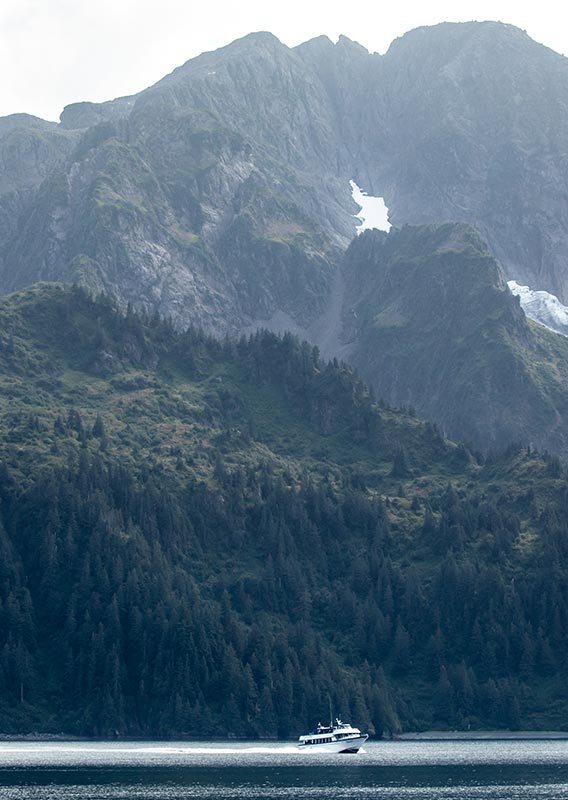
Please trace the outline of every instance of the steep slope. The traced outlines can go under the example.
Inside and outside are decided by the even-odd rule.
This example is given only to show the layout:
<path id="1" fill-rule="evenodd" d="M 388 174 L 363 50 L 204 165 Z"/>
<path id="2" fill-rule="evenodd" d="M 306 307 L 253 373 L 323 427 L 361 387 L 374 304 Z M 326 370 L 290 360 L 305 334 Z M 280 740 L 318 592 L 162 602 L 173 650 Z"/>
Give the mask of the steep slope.
<path id="1" fill-rule="evenodd" d="M 348 366 L 319 363 L 318 349 L 287 334 L 281 338 L 267 331 L 234 341 L 209 339 L 196 328 L 180 333 L 157 317 L 133 312 L 121 313 L 106 299 L 93 300 L 81 289 L 44 284 L 7 297 L 1 306 L 3 400 L 0 400 L 6 432 L 14 422 L 24 439 L 29 416 L 41 416 L 46 448 L 38 441 L 33 463 L 20 458 L 17 469 L 23 474 L 41 464 L 61 464 L 60 458 L 69 453 L 51 450 L 51 430 L 62 408 L 76 406 L 89 428 L 104 408 L 107 434 L 131 432 L 123 442 L 120 434 L 114 439 L 115 455 L 129 460 L 136 445 L 145 464 L 158 462 L 174 477 L 180 446 L 197 459 L 191 471 L 195 478 L 210 480 L 218 451 L 243 459 L 285 461 L 289 454 L 294 472 L 323 468 L 314 450 L 349 469 L 366 469 L 369 458 L 378 470 L 377 480 L 388 478 L 400 447 L 413 452 L 417 467 L 422 462 L 439 469 L 441 478 L 451 475 L 453 457 L 461 465 L 465 454 L 455 444 L 445 442 L 433 426 L 395 410 L 375 408 L 369 392 Z M 10 450 L 10 435 L 4 441 L 4 454 Z M 250 437 L 255 430 L 260 447 Z"/>
<path id="2" fill-rule="evenodd" d="M 62 126 L 80 140 L 76 148 L 38 191 L 33 211 L 23 219 L 13 237 L 5 242 L 1 284 L 6 291 L 39 279 L 76 281 L 107 292 L 123 301 L 132 300 L 172 316 L 181 326 L 195 321 L 214 331 L 236 330 L 279 312 L 303 324 L 309 323 L 324 304 L 338 256 L 354 231 L 348 186 L 335 178 L 337 139 L 322 86 L 298 55 L 268 34 L 256 34 L 192 61 L 138 96 L 95 106 L 83 104 L 64 110 Z"/>
<path id="3" fill-rule="evenodd" d="M 412 31 L 393 43 L 380 66 L 381 99 L 385 91 L 388 97 L 383 113 L 386 121 L 373 140 L 376 194 L 385 195 L 394 225 L 464 220 L 479 230 L 503 266 L 508 277 L 548 291 L 568 301 L 568 279 L 565 255 L 568 242 L 568 169 L 565 156 L 568 144 L 568 59 L 536 43 L 514 26 L 491 23 L 444 24 Z"/>
<path id="4" fill-rule="evenodd" d="M 0 196 L 15 190 L 37 187 L 49 173 L 53 167 L 70 149 L 76 137 L 72 132 L 65 131 L 55 123 L 51 123 L 26 114 L 16 114 L 0 118 L 0 151 L 3 169 L 0 175 Z"/>
<path id="5" fill-rule="evenodd" d="M 343 37 L 335 45 L 323 36 L 290 50 L 269 33 L 258 33 L 192 60 L 140 94 L 100 104 L 80 103 L 65 109 L 59 126 L 22 115 L 0 121 L 0 145 L 6 166 L 0 180 L 0 290 L 5 292 L 42 280 L 75 283 L 172 318 L 180 329 L 191 323 L 218 334 L 254 331 L 259 326 L 279 331 L 292 330 L 321 347 L 326 356 L 348 355 L 374 384 L 379 365 L 389 377 L 377 385 L 387 396 L 415 406 L 454 433 L 485 447 L 516 437 L 565 454 L 564 367 L 563 346 L 530 329 L 512 310 L 502 328 L 487 321 L 485 304 L 476 300 L 480 340 L 497 335 L 493 356 L 481 355 L 473 370 L 466 359 L 438 364 L 445 381 L 423 401 L 418 388 L 377 362 L 361 328 L 347 324 L 349 348 L 342 345 L 342 312 L 374 289 L 359 282 L 373 277 L 338 267 L 356 228 L 349 179 L 386 198 L 393 224 L 465 220 L 482 233 L 508 277 L 566 299 L 568 236 L 567 182 L 568 110 L 566 59 L 535 43 L 517 29 L 498 23 L 469 23 L 420 28 L 395 41 L 385 56 L 372 55 Z M 393 363 L 404 362 L 407 375 L 415 358 L 433 390 L 436 384 L 434 361 L 423 346 L 404 352 L 392 335 Z M 452 331 L 463 314 L 464 284 L 440 310 L 440 326 Z M 510 408 L 497 357 L 523 384 Z M 486 363 L 492 377 L 481 374 Z"/>
<path id="6" fill-rule="evenodd" d="M 568 705 L 564 675 L 567 635 L 567 481 L 557 462 L 519 449 L 484 465 L 413 417 L 378 405 L 348 367 L 321 363 L 311 346 L 263 332 L 234 343 L 221 343 L 194 332 L 178 333 L 154 316 L 118 312 L 105 300 L 94 302 L 80 291 L 41 286 L 6 299 L 0 306 L 0 728 L 6 732 L 61 731 L 84 734 L 294 736 L 324 710 L 330 695 L 337 710 L 378 732 L 427 726 L 562 727 Z"/>
<path id="7" fill-rule="evenodd" d="M 347 251 L 344 270 L 350 289 L 346 295 L 343 315 L 345 355 L 389 402 L 415 407 L 419 414 L 440 423 L 448 434 L 486 448 L 502 446 L 511 441 L 529 442 L 540 448 L 568 455 L 567 423 L 568 419 L 568 342 L 564 338 L 528 321 L 506 284 L 498 264 L 476 232 L 465 224 L 449 223 L 442 226 L 408 226 L 390 233 L 368 232 L 360 236 Z"/>
<path id="8" fill-rule="evenodd" d="M 0 119 L 0 239 L 3 244 L 10 240 L 16 234 L 21 218 L 30 212 L 36 201 L 36 193 L 44 180 L 48 178 L 55 166 L 71 152 L 77 140 L 77 134 L 71 131 L 65 131 L 59 126 L 26 114 L 15 114 Z M 35 279 L 35 271 L 31 279 Z"/>
<path id="9" fill-rule="evenodd" d="M 395 41 L 385 56 L 371 54 L 342 36 L 335 45 L 323 36 L 290 50 L 269 33 L 255 34 L 192 60 L 139 95 L 100 104 L 80 103 L 65 109 L 60 127 L 35 121 L 19 131 L 8 168 L 10 174 L 26 173 L 26 137 L 41 124 L 56 145 L 35 148 L 38 165 L 33 174 L 45 178 L 23 215 L 14 215 L 2 243 L 0 287 L 5 292 L 39 279 L 78 280 L 171 315 L 183 325 L 195 317 L 212 330 L 235 330 L 279 314 L 302 326 L 314 322 L 331 290 L 338 251 L 345 248 L 355 229 L 348 181 L 353 177 L 366 190 L 386 197 L 394 225 L 463 219 L 478 228 L 500 260 L 508 277 L 567 298 L 565 262 L 568 212 L 566 205 L 568 118 L 566 59 L 535 43 L 518 29 L 498 23 L 469 23 L 420 28 Z M 7 181 L 19 193 L 26 181 Z"/>

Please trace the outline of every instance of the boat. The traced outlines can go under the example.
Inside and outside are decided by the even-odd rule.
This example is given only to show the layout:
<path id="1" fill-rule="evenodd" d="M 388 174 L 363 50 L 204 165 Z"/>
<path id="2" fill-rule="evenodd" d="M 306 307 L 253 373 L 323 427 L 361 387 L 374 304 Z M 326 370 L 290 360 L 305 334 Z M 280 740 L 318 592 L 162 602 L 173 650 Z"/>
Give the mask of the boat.
<path id="1" fill-rule="evenodd" d="M 298 749 L 304 751 L 313 751 L 335 753 L 356 753 L 368 739 L 368 735 L 337 718 L 328 727 L 318 723 L 316 729 L 305 735 L 299 737 Z"/>

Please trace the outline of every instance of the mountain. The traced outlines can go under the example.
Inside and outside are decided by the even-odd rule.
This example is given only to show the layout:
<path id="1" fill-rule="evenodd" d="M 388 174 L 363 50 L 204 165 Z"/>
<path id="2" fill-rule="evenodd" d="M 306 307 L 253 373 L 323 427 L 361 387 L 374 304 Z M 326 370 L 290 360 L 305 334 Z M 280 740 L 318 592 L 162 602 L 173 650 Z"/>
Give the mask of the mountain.
<path id="1" fill-rule="evenodd" d="M 289 49 L 269 33 L 256 33 L 188 62 L 140 94 L 101 103 L 78 103 L 64 109 L 59 125 L 21 114 L 0 120 L 0 291 L 6 293 L 42 280 L 74 283 L 170 318 L 181 330 L 191 323 L 217 335 L 255 331 L 258 327 L 293 332 L 318 346 L 326 357 L 352 358 L 362 374 L 392 401 L 412 405 L 452 433 L 484 449 L 517 438 L 565 455 L 564 346 L 528 325 L 503 295 L 502 277 L 568 301 L 568 278 L 564 257 L 568 244 L 567 169 L 564 155 L 568 147 L 568 62 L 514 27 L 498 23 L 445 24 L 414 30 L 394 42 L 382 57 L 341 36 L 336 45 L 323 36 Z M 429 314 L 450 339 L 434 357 L 409 336 L 404 347 L 392 333 L 392 370 L 386 356 L 375 354 L 377 327 L 351 324 L 350 311 L 369 291 L 377 307 L 390 301 L 356 280 L 374 280 L 366 269 L 345 269 L 345 253 L 356 231 L 350 179 L 369 192 L 384 196 L 395 228 L 463 222 L 475 227 L 499 261 L 503 275 L 492 279 L 507 322 L 497 329 L 483 302 L 472 301 L 479 323 L 463 304 L 473 262 L 447 272 L 452 304 L 440 307 L 438 294 L 420 290 L 433 304 Z M 509 399 L 500 369 L 512 371 L 519 394 Z M 400 286 L 396 303 L 413 307 L 412 286 Z M 469 321 L 469 349 L 455 336 L 464 315 Z M 385 252 L 406 240 L 395 231 Z M 489 278 L 482 270 L 475 293 Z"/>
<path id="2" fill-rule="evenodd" d="M 433 223 L 450 220 L 467 221 L 481 233 L 502 265 L 508 278 L 554 294 L 562 301 L 568 301 L 568 278 L 564 257 L 568 222 L 566 148 L 568 140 L 568 59 L 533 41 L 516 27 L 495 22 L 444 24 L 428 28 L 419 28 L 396 40 L 382 60 L 380 86 L 387 95 L 380 124 L 374 125 L 372 192 L 385 196 L 394 225 Z"/>
<path id="3" fill-rule="evenodd" d="M 178 736 L 182 735 L 295 736 L 332 700 L 336 710 L 376 732 L 425 727 L 562 728 L 568 705 L 564 675 L 567 635 L 567 480 L 557 460 L 518 447 L 483 464 L 412 415 L 379 404 L 347 365 L 322 362 L 311 345 L 264 331 L 238 341 L 220 342 L 192 329 L 181 333 L 155 315 L 116 309 L 107 299 L 92 300 L 83 290 L 52 286 L 38 286 L 4 299 L 0 306 L 0 726 L 3 732 L 45 731 L 92 735 Z"/>
<path id="4" fill-rule="evenodd" d="M 27 114 L 16 114 L 0 119 L 0 155 L 2 167 L 0 171 L 0 234 L 3 245 L 17 235 L 21 216 L 36 202 L 39 192 L 50 193 L 50 174 L 72 151 L 76 142 L 76 136 L 71 132 L 64 131 L 60 125 L 47 122 Z"/>
<path id="5" fill-rule="evenodd" d="M 11 293 L 0 301 L 0 729 L 106 736 L 295 736 L 332 702 L 339 713 L 376 732 L 426 728 L 563 728 L 567 711 L 567 478 L 555 453 L 566 458 L 568 339 L 528 320 L 506 283 L 515 280 L 566 301 L 566 61 L 508 25 L 470 23 L 412 30 L 381 57 L 342 37 L 335 45 L 323 36 L 290 50 L 268 33 L 257 33 L 193 60 L 142 93 L 104 103 L 78 103 L 66 108 L 58 125 L 20 114 L 0 120 L 0 292 Z M 350 180 L 387 201 L 393 229 L 356 235 Z"/>
<path id="6" fill-rule="evenodd" d="M 65 108 L 58 126 L 21 115 L 0 121 L 0 129 L 10 131 L 4 157 L 8 175 L 0 182 L 2 215 L 12 219 L 4 231 L 0 273 L 0 289 L 6 292 L 39 280 L 77 281 L 172 316 L 182 324 L 198 321 L 212 331 L 239 330 L 260 320 L 285 319 L 305 327 L 314 322 L 333 293 L 337 257 L 355 233 L 349 182 L 353 177 L 368 192 L 385 196 L 394 226 L 462 220 L 477 227 L 503 265 L 507 277 L 568 300 L 563 254 L 566 247 L 568 210 L 565 201 L 568 120 L 566 59 L 535 43 L 519 30 L 500 23 L 465 23 L 418 29 L 395 41 L 385 56 L 377 56 L 342 36 L 335 45 L 323 36 L 290 50 L 269 33 L 252 34 L 217 51 L 194 58 L 139 95 L 98 104 L 80 103 Z"/>
<path id="7" fill-rule="evenodd" d="M 450 436 L 499 450 L 511 441 L 530 442 L 537 447 L 568 456 L 568 340 L 528 320 L 508 287 L 501 268 L 479 235 L 465 223 L 450 223 L 440 226 L 407 226 L 387 234 L 371 230 L 359 236 L 347 251 L 343 270 L 348 287 L 343 308 L 343 354 L 390 404 L 413 406 L 421 416 L 438 422 Z"/>
<path id="8" fill-rule="evenodd" d="M 104 291 L 124 302 L 131 300 L 171 316 L 179 324 L 198 323 L 215 332 L 235 331 L 277 311 L 305 323 L 313 318 L 327 298 L 336 260 L 355 229 L 349 214 L 355 210 L 347 188 L 327 167 L 336 143 L 325 95 L 300 58 L 269 34 L 257 34 L 194 60 L 139 96 L 97 105 L 81 104 L 65 109 L 59 131 L 76 146 L 58 162 L 21 215 L 11 237 L 5 238 L 0 283 L 4 292 L 40 280 L 66 280 Z"/>

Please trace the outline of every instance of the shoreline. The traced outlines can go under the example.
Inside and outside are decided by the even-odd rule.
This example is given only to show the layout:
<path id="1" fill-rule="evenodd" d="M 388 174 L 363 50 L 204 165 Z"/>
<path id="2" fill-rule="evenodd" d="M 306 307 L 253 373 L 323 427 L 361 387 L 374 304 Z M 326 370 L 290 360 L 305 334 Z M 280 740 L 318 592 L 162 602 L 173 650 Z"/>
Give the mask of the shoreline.
<path id="1" fill-rule="evenodd" d="M 568 731 L 498 731 L 431 731 L 403 733 L 393 738 L 397 741 L 495 741 L 542 740 L 568 740 Z"/>
<path id="2" fill-rule="evenodd" d="M 392 737 L 371 737 L 372 742 L 424 742 L 447 741 L 493 741 L 568 740 L 568 731 L 498 731 L 439 731 L 405 732 Z M 47 733 L 11 734 L 0 733 L 0 742 L 28 742 L 32 743 L 47 742 L 97 742 L 102 743 L 125 742 L 149 742 L 166 744 L 170 742 L 185 742 L 189 743 L 212 742 L 237 744 L 243 742 L 282 744 L 296 743 L 297 739 L 287 740 L 279 740 L 271 738 L 263 738 L 257 739 L 224 737 L 220 738 L 210 737 L 181 737 L 163 738 L 118 736 L 105 738 L 81 736 L 62 733 L 53 734 Z"/>

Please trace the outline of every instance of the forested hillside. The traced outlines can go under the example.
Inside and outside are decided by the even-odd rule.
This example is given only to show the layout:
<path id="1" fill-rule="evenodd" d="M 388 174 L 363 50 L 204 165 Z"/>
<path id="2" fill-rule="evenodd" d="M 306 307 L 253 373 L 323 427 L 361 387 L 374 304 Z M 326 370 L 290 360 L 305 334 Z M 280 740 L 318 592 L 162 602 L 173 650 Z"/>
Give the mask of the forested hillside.
<path id="1" fill-rule="evenodd" d="M 184 735 L 295 736 L 325 713 L 330 695 L 336 712 L 378 733 L 425 727 L 566 727 L 568 482 L 557 461 L 518 447 L 483 464 L 463 447 L 445 441 L 434 427 L 377 402 L 346 365 L 320 362 L 317 351 L 294 339 L 261 332 L 245 340 L 217 342 L 196 331 L 175 332 L 169 323 L 130 310 L 121 315 L 105 298 L 94 302 L 79 290 L 44 285 L 7 298 L 0 307 L 0 729 L 5 732 L 60 731 L 90 735 Z"/>

